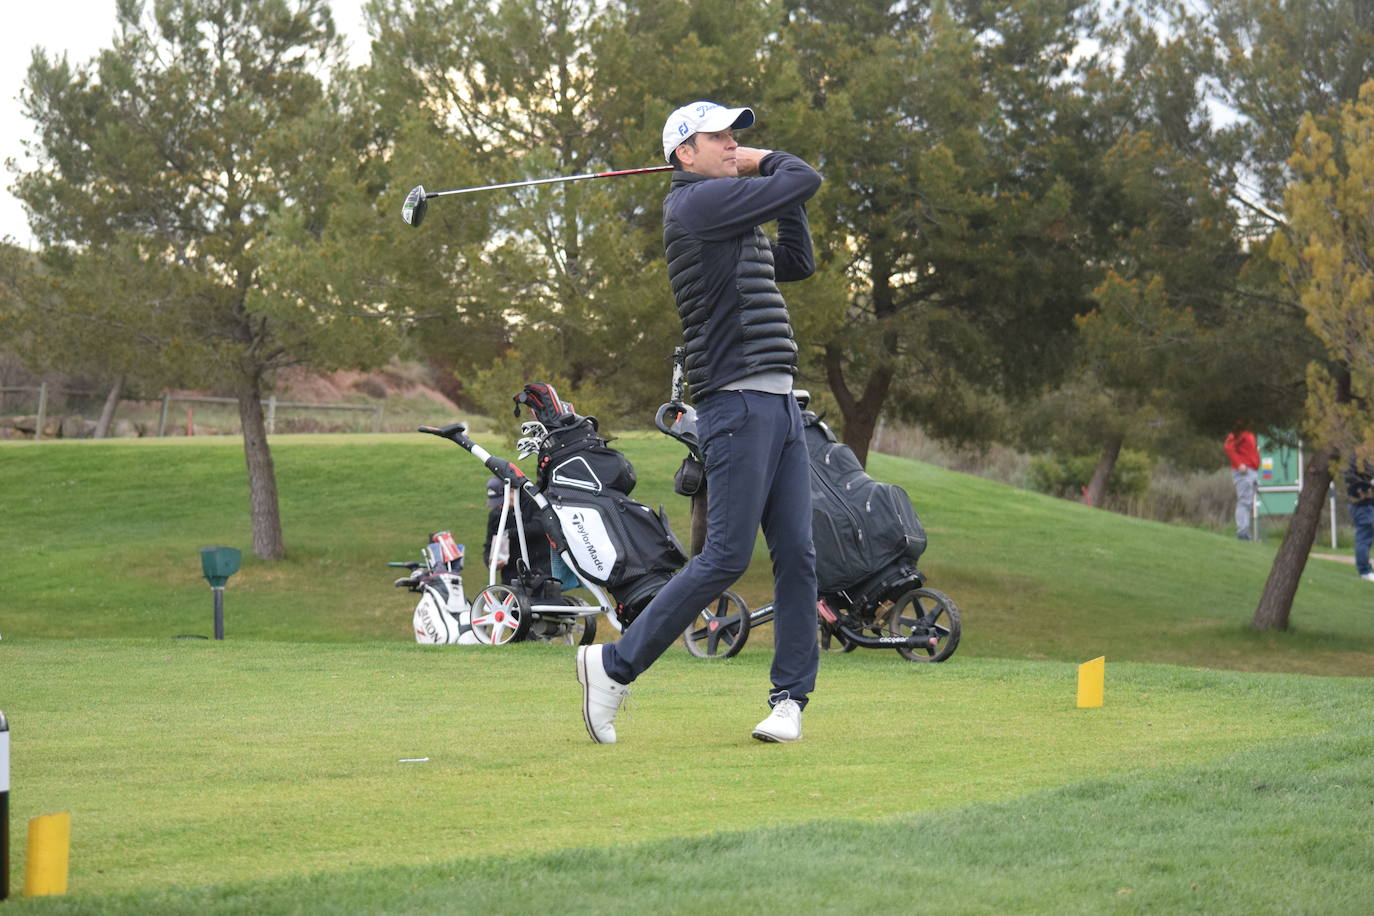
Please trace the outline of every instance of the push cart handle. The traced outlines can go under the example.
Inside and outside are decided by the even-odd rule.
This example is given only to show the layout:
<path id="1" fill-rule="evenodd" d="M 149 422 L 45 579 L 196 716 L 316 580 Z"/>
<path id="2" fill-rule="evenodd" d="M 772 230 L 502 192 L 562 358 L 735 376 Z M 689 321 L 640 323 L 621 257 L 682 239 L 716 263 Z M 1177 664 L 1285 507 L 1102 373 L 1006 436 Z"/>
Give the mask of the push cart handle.
<path id="1" fill-rule="evenodd" d="M 422 426 L 418 428 L 419 432 L 435 435 L 461 444 L 462 440 L 468 440 L 466 435 L 468 428 L 466 423 L 461 421 L 441 427 Z"/>
<path id="2" fill-rule="evenodd" d="M 695 409 L 678 401 L 673 401 L 660 406 L 655 416 L 655 425 L 663 433 L 685 445 L 694 459 L 703 460 L 696 428 Z"/>
<path id="3" fill-rule="evenodd" d="M 496 476 L 519 488 L 524 488 L 528 480 L 522 471 L 514 464 L 492 455 L 466 435 L 467 423 L 459 422 L 441 427 L 420 426 L 418 431 L 450 440 L 475 456 Z M 528 491 L 532 496 L 538 493 L 537 488 L 531 487 Z"/>

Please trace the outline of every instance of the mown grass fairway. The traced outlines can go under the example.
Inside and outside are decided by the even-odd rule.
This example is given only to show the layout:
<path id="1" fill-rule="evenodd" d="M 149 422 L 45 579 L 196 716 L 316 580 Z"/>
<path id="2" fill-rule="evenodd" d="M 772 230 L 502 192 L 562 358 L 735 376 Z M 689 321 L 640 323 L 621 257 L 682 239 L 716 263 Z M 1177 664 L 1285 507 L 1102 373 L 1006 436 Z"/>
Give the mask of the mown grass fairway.
<path id="1" fill-rule="evenodd" d="M 815 835 L 892 836 L 896 845 L 870 850 L 880 867 L 915 883 L 927 867 L 957 885 L 964 868 L 992 871 L 997 860 L 1024 854 L 1045 864 L 1063 861 L 1065 843 L 1086 856 L 1082 831 L 1122 857 L 1130 848 L 1115 822 L 1143 819 L 1188 847 L 1217 844 L 1208 861 L 1158 849 L 1142 874 L 1118 877 L 1084 863 L 1093 880 L 1036 869 L 996 892 L 1012 907 L 1038 909 L 1048 882 L 1118 883 L 1098 903 L 1156 870 L 1149 894 L 1179 894 L 1197 882 L 1212 892 L 1235 881 L 1233 868 L 1260 878 L 1271 865 L 1235 862 L 1231 853 L 1253 846 L 1280 855 L 1299 830 L 1334 847 L 1343 822 L 1366 844 L 1374 821 L 1374 770 L 1353 765 L 1374 747 L 1358 681 L 1210 672 L 1137 664 L 1110 665 L 1107 708 L 1075 710 L 1072 665 L 976 660 L 918 668 L 881 652 L 825 658 L 825 697 L 806 716 L 806 740 L 794 746 L 764 746 L 747 737 L 760 712 L 766 660 L 762 653 L 707 667 L 675 652 L 636 690 L 634 710 L 616 747 L 592 746 L 581 727 L 567 650 L 536 645 L 465 653 L 384 646 L 43 641 L 8 649 L 4 672 L 25 687 L 5 692 L 15 728 L 14 781 L 19 814 L 70 809 L 74 816 L 72 905 L 104 911 L 109 893 L 132 893 L 127 909 L 203 907 L 207 886 L 307 881 L 268 910 L 309 909 L 332 873 L 348 884 L 375 880 L 429 883 L 421 866 L 438 866 L 455 898 L 428 897 L 429 908 L 467 910 L 460 876 L 494 880 L 509 912 L 539 909 L 550 888 L 537 882 L 522 892 L 521 868 L 546 869 L 548 853 L 564 850 L 558 883 L 591 880 L 575 863 L 582 854 L 633 876 L 688 839 L 731 833 L 730 844 L 778 832 L 777 856 L 811 863 L 796 876 L 831 871 Z M 1213 788 L 1283 806 L 1284 832 L 1265 837 L 1275 812 L 1222 812 L 1175 821 L 1164 813 Z M 928 820 L 960 833 L 964 819 L 985 822 L 989 834 L 954 860 L 919 829 Z M 1345 873 L 1374 864 L 1367 845 L 1306 867 L 1374 891 L 1374 876 Z M 892 893 L 859 878 L 849 891 L 831 875 L 834 908 L 885 909 Z M 1083 822 L 1002 822 L 993 812 L 1053 804 L 1063 796 Z M 1298 765 L 1293 772 L 1252 777 L 1247 769 L 1274 753 Z M 701 862 L 721 880 L 749 881 L 754 872 L 729 861 Z M 670 909 L 692 911 L 698 900 L 664 898 Z M 996 901 L 967 886 L 965 903 Z M 410 910 L 404 894 L 389 907 Z M 1247 889 L 1236 901 L 1260 902 Z"/>
<path id="2" fill-rule="evenodd" d="M 964 609 L 965 639 L 951 662 L 926 667 L 874 650 L 826 656 L 800 744 L 762 745 L 747 736 L 764 711 L 770 639 L 762 629 L 736 660 L 702 662 L 675 648 L 637 685 L 619 745 L 593 746 L 584 735 L 568 648 L 527 644 L 498 649 L 415 646 L 408 635 L 411 595 L 391 588 L 387 560 L 414 557 L 429 531 L 449 528 L 479 554 L 485 469 L 456 447 L 419 436 L 274 438 L 289 559 L 273 566 L 250 559 L 242 452 L 235 440 L 0 445 L 0 486 L 6 505 L 0 556 L 0 707 L 11 718 L 16 895 L 22 886 L 25 819 L 58 809 L 73 813 L 71 895 L 3 904 L 17 912 L 909 912 L 1363 912 L 1374 895 L 1374 591 L 1342 565 L 1311 561 L 1288 634 L 1253 635 L 1244 628 L 1271 560 L 1265 547 L 1103 513 L 890 457 L 874 456 L 871 472 L 908 488 L 931 535 L 923 569 Z M 656 436 L 620 440 L 638 469 L 642 501 L 667 504 L 685 534 L 685 501 L 670 492 L 680 449 Z M 242 547 L 247 563 L 226 589 L 226 642 L 174 639 L 210 630 L 210 592 L 199 575 L 198 547 L 214 543 Z M 1075 664 L 1107 655 L 1106 707 L 1074 709 Z M 752 605 L 767 599 L 767 555 L 761 550 L 741 589 Z M 482 578 L 471 562 L 468 593 Z"/>

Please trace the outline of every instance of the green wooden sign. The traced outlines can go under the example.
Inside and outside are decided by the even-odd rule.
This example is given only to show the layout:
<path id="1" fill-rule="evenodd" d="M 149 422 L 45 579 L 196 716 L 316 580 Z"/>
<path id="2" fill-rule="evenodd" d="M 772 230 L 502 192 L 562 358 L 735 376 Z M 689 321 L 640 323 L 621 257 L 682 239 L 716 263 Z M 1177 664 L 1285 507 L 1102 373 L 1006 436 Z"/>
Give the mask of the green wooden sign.
<path id="1" fill-rule="evenodd" d="M 1260 455 L 1258 509 L 1260 515 L 1291 515 L 1295 510 L 1298 496 L 1297 489 L 1301 476 L 1301 443 L 1294 433 L 1281 433 L 1272 436 L 1257 435 L 1257 442 Z"/>

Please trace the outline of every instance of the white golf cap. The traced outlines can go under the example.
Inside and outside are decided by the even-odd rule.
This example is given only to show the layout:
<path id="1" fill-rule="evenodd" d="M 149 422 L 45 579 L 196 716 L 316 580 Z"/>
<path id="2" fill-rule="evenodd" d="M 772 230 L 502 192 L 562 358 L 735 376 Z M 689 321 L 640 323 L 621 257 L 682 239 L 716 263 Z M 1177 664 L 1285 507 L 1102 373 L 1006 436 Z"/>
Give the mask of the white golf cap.
<path id="1" fill-rule="evenodd" d="M 696 133 L 748 128 L 755 122 L 755 116 L 750 108 L 727 108 L 711 101 L 695 101 L 672 112 L 665 122 L 662 135 L 664 158 L 669 161 L 676 148 Z"/>

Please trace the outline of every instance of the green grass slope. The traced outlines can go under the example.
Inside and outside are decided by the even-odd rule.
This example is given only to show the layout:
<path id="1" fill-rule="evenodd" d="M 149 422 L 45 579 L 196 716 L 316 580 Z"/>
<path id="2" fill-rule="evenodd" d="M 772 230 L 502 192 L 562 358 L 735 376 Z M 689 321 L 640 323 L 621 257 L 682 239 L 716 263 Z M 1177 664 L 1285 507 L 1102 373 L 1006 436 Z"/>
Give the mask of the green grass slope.
<path id="1" fill-rule="evenodd" d="M 470 595 L 485 578 L 479 559 L 485 525 L 484 466 L 450 443 L 415 435 L 277 436 L 273 444 L 289 558 L 272 565 L 252 559 L 246 476 L 240 442 L 229 438 L 0 445 L 0 491 L 6 495 L 0 538 L 0 637 L 167 637 L 210 632 L 211 595 L 199 573 L 199 547 L 222 543 L 244 550 L 245 566 L 225 591 L 228 638 L 408 642 L 411 594 L 393 588 L 385 561 L 415 558 L 429 531 L 450 529 L 471 551 L 466 583 Z M 930 534 L 930 545 L 921 563 L 932 585 L 950 594 L 964 613 L 965 634 L 959 656 L 1076 660 L 1097 657 L 1258 670 L 1360 675 L 1374 673 L 1374 591 L 1341 564 L 1311 560 L 1286 634 L 1256 634 L 1246 628 L 1272 560 L 1272 549 L 1210 533 L 1122 517 L 915 462 L 875 454 L 870 472 L 907 489 Z M 667 506 L 679 535 L 687 533 L 687 501 L 672 492 L 671 479 L 683 450 L 662 436 L 643 434 L 617 440 L 638 470 L 640 500 Z M 752 607 L 771 599 L 769 563 L 761 545 L 740 590 Z M 764 630 L 744 650 L 767 652 Z"/>

